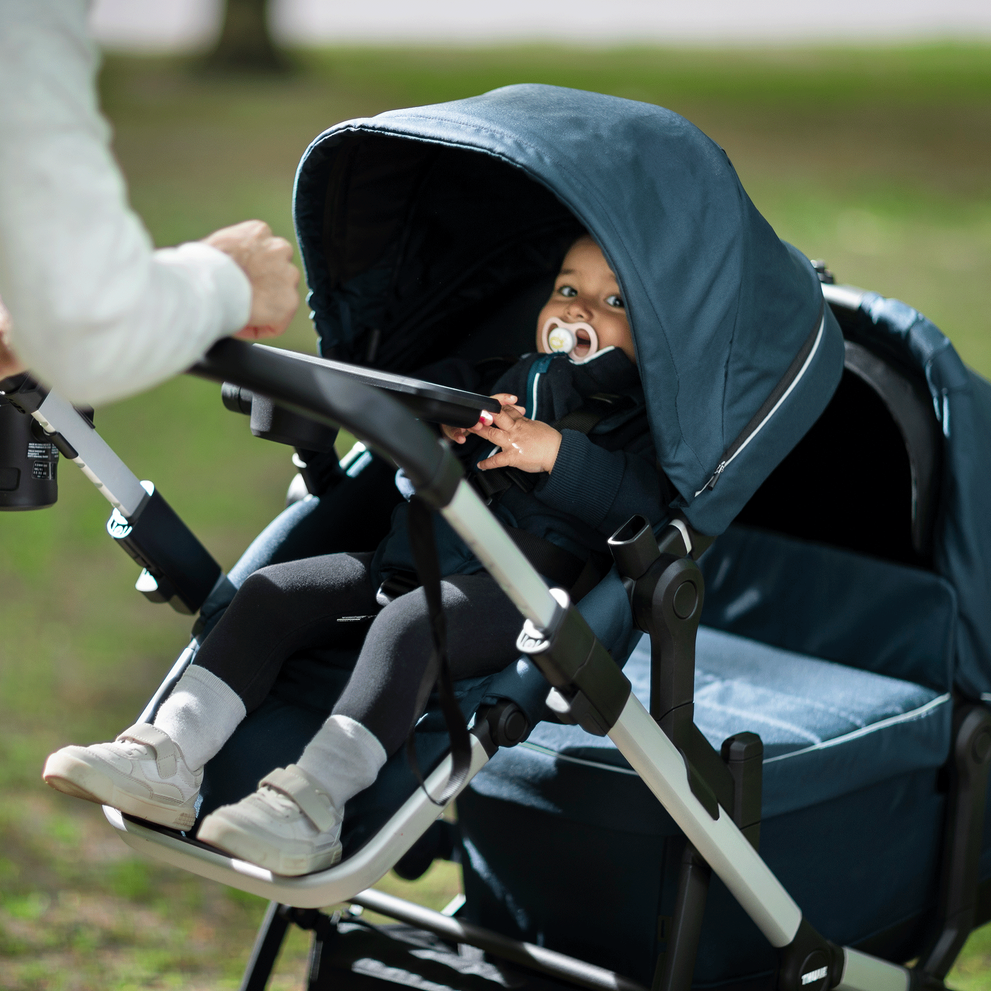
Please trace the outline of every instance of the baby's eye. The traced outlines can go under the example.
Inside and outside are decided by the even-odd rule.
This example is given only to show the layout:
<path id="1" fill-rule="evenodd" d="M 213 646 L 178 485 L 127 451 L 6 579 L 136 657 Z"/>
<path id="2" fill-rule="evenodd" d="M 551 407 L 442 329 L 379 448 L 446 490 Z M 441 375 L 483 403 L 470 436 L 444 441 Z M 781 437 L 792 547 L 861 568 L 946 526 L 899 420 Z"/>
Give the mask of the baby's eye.
<path id="1" fill-rule="evenodd" d="M 567 298 L 572 298 L 578 295 L 577 289 L 569 285 L 564 285 L 557 288 L 557 292 Z"/>
<path id="2" fill-rule="evenodd" d="M 623 299 L 617 294 L 613 294 L 605 298 L 606 304 L 611 307 L 622 309 L 625 309 L 625 305 Z"/>

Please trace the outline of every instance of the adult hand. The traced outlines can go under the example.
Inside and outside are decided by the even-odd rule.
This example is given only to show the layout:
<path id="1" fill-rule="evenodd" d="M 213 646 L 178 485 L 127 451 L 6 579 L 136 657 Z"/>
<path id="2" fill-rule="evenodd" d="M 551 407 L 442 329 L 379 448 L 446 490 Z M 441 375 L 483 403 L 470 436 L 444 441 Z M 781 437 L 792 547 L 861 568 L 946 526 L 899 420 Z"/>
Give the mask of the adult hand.
<path id="1" fill-rule="evenodd" d="M 484 470 L 498 467 L 511 466 L 526 472 L 552 472 L 563 439 L 561 433 L 547 423 L 526 418 L 519 406 L 504 404 L 500 413 L 496 414 L 492 426 L 476 426 L 471 430 L 501 448 L 496 454 L 478 463 L 477 468 Z"/>
<path id="2" fill-rule="evenodd" d="M 11 326 L 11 319 L 9 313 L 3 305 L 2 299 L 0 299 L 0 379 L 19 373 L 26 370 L 9 346 L 8 337 Z"/>
<path id="3" fill-rule="evenodd" d="M 253 340 L 275 336 L 285 331 L 298 306 L 298 294 L 299 270 L 292 264 L 293 248 L 287 240 L 273 235 L 269 225 L 259 220 L 249 220 L 217 231 L 202 240 L 206 243 L 230 255 L 248 276 L 252 290 L 252 302 L 248 324 L 234 335 L 239 338 Z"/>

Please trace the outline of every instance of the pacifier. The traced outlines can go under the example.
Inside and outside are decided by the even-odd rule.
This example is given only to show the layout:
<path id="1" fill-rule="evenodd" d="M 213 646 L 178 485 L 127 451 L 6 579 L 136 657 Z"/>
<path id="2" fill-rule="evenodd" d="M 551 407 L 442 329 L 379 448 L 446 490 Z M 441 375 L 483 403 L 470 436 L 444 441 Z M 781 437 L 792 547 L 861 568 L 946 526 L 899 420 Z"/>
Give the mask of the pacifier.
<path id="1" fill-rule="evenodd" d="M 546 353 L 565 353 L 576 363 L 582 363 L 597 354 L 599 344 L 596 332 L 590 324 L 583 322 L 568 323 L 551 316 L 544 324 L 541 333 L 542 346 Z"/>

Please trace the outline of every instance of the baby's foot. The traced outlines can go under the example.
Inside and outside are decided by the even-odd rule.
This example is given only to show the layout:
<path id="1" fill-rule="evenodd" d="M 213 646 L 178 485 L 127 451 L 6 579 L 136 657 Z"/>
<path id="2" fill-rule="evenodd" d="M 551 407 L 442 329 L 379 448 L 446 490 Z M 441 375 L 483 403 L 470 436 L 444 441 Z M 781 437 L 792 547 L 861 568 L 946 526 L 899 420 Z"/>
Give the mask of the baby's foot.
<path id="1" fill-rule="evenodd" d="M 260 782 L 258 790 L 235 804 L 221 807 L 204 819 L 195 837 L 234 856 L 282 875 L 297 876 L 328 868 L 341 858 L 341 814 L 317 783 L 295 764 L 273 771 Z"/>
<path id="2" fill-rule="evenodd" d="M 194 772 L 190 770 L 178 745 L 165 733 L 150 724 L 138 723 L 122 732 L 113 743 L 96 744 L 88 747 L 68 746 L 50 755 L 43 771 L 43 779 L 55 789 L 78 798 L 114 807 L 125 813 L 179 830 L 191 829 L 195 821 L 195 805 L 203 775 L 202 769 Z"/>

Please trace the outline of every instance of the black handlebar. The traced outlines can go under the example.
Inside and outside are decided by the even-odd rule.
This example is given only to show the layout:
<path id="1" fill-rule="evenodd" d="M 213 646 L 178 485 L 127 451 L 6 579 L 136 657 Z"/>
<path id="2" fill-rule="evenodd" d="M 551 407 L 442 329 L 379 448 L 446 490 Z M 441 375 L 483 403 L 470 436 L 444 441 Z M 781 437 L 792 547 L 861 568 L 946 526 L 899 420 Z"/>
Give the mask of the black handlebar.
<path id="1" fill-rule="evenodd" d="M 296 352 L 291 352 L 258 344 L 256 350 L 266 353 L 289 354 L 297 361 L 337 371 L 359 382 L 388 392 L 420 419 L 452 426 L 467 428 L 476 425 L 482 410 L 498 414 L 501 405 L 490 397 L 442 385 L 421 379 Z"/>
<path id="2" fill-rule="evenodd" d="M 189 370 L 191 374 L 221 383 L 230 382 L 254 391 L 289 409 L 329 425 L 343 427 L 405 470 L 417 493 L 436 508 L 448 504 L 463 473 L 457 459 L 436 436 L 388 393 L 364 382 L 323 359 L 315 359 L 297 353 L 226 338 L 214 345 L 201 361 Z M 377 374 L 361 368 L 367 381 Z"/>

